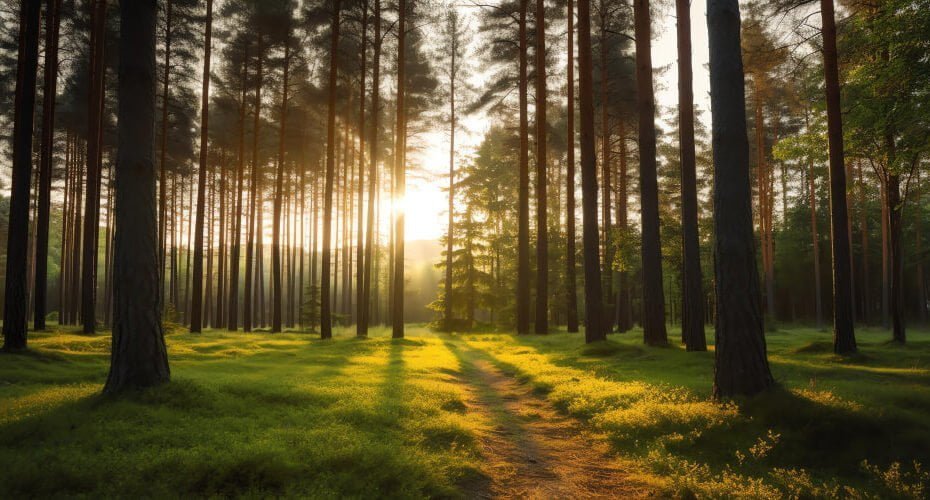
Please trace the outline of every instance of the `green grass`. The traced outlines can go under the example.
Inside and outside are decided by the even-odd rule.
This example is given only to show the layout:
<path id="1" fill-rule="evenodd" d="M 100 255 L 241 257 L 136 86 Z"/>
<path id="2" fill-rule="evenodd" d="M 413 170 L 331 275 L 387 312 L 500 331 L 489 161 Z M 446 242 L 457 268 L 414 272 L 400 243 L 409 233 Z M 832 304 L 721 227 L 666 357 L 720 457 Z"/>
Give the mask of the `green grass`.
<path id="1" fill-rule="evenodd" d="M 244 494 L 328 497 L 401 497 L 456 496 L 456 485 L 476 476 L 478 459 L 471 425 L 461 411 L 462 394 L 447 372 L 456 370 L 457 362 L 436 337 L 394 341 L 381 334 L 367 341 L 345 337 L 323 342 L 310 335 L 231 334 L 212 332 L 197 336 L 181 334 L 168 336 L 172 383 L 118 400 L 98 396 L 108 367 L 108 338 L 61 333 L 32 336 L 30 354 L 0 356 L 0 497 L 74 495 L 135 497 L 200 496 Z"/>
<path id="2" fill-rule="evenodd" d="M 663 480 L 666 493 L 685 496 L 809 497 L 866 496 L 923 498 L 930 494 L 930 476 L 923 467 L 930 462 L 930 333 L 909 331 L 910 341 L 906 347 L 888 343 L 888 332 L 868 329 L 857 331 L 861 352 L 848 358 L 833 355 L 830 333 L 798 328 L 767 333 L 770 364 L 780 388 L 768 394 L 727 404 L 711 403 L 713 352 L 691 354 L 677 347 L 653 348 L 643 346 L 641 330 L 611 336 L 609 341 L 584 346 L 579 337 L 563 334 L 545 336 L 471 335 L 467 341 L 506 371 L 532 384 L 560 409 L 583 420 L 606 437 L 620 454 L 631 457 Z"/>
<path id="3" fill-rule="evenodd" d="M 464 405 L 468 373 L 454 347 L 459 342 L 537 389 L 537 393 L 608 440 L 621 459 L 632 461 L 659 493 L 678 496 L 927 497 L 930 476 L 916 464 L 930 462 L 930 333 L 910 331 L 906 347 L 885 343 L 889 333 L 875 330 L 858 331 L 861 353 L 845 359 L 831 354 L 829 334 L 799 327 L 767 335 L 772 369 L 781 389 L 759 397 L 721 405 L 710 401 L 713 354 L 642 346 L 640 332 L 612 336 L 610 341 L 586 346 L 578 334 L 517 337 L 505 334 L 435 335 L 413 326 L 408 340 L 391 340 L 382 329 L 362 341 L 341 330 L 330 342 L 303 333 L 168 335 L 172 383 L 116 399 L 99 396 L 108 367 L 109 335 L 85 336 L 65 331 L 31 335 L 29 353 L 0 355 L 0 496 L 166 497 L 170 496 L 457 497 L 482 480 L 479 434 L 490 426 Z"/>

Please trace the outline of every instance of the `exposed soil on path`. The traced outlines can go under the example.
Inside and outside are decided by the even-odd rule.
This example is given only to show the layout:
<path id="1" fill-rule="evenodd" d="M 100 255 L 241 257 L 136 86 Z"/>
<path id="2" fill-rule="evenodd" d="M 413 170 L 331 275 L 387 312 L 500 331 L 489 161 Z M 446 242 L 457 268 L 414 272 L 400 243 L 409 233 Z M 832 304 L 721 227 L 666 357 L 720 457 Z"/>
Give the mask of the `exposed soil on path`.
<path id="1" fill-rule="evenodd" d="M 453 348 L 462 361 L 463 381 L 468 393 L 466 404 L 468 411 L 483 415 L 490 426 L 481 435 L 481 446 L 489 483 L 465 488 L 468 498 L 520 498 L 543 499 L 639 498 L 651 496 L 651 489 L 631 476 L 631 471 L 610 455 L 607 444 L 586 436 L 578 420 L 560 414 L 548 401 L 534 393 L 530 387 L 507 375 L 476 351 L 463 344 L 456 343 Z"/>

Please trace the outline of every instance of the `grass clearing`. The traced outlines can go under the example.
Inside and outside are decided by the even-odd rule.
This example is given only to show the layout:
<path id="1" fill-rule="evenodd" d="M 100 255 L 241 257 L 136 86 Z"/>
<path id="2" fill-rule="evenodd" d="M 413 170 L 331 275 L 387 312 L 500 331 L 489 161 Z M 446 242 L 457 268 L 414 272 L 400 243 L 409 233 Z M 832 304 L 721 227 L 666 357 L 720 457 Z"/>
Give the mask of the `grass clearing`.
<path id="1" fill-rule="evenodd" d="M 914 331 L 907 346 L 887 344 L 887 331 L 859 330 L 861 353 L 847 359 L 833 355 L 828 333 L 796 327 L 767 334 L 771 366 L 781 388 L 770 394 L 722 405 L 710 401 L 714 353 L 688 353 L 677 347 L 653 348 L 642 346 L 641 331 L 611 336 L 608 341 L 584 347 L 579 336 L 560 334 L 545 336 L 467 335 L 468 345 L 486 353 L 496 365 L 534 386 L 562 410 L 581 419 L 608 439 L 618 453 L 637 459 L 665 481 L 664 492 L 675 495 L 769 497 L 897 497 L 922 498 L 930 494 L 930 474 L 923 468 L 930 460 L 930 334 Z"/>
<path id="2" fill-rule="evenodd" d="M 167 336 L 173 383 L 117 399 L 99 396 L 109 363 L 109 335 L 87 336 L 65 331 L 31 335 L 30 353 L 0 357 L 0 497 L 47 496 L 161 497 L 166 496 L 460 497 L 489 482 L 481 442 L 510 415 L 470 412 L 466 394 L 476 389 L 466 362 L 487 362 L 532 387 L 534 392 L 605 440 L 621 459 L 634 462 L 658 494 L 745 497 L 928 497 L 930 477 L 921 464 L 930 464 L 930 332 L 911 331 L 908 346 L 886 344 L 886 331 L 859 330 L 861 353 L 844 359 L 831 354 L 829 334 L 799 327 L 768 334 L 771 367 L 782 389 L 763 396 L 727 404 L 710 402 L 713 354 L 642 346 L 640 332 L 611 336 L 611 340 L 585 347 L 581 336 L 563 333 L 520 337 L 504 334 L 437 335 L 412 326 L 407 340 L 391 340 L 387 330 L 376 330 L 370 339 L 355 339 L 347 329 L 328 342 L 306 334 L 230 333 L 215 331 Z M 529 425 L 546 412 L 530 408 L 507 425 Z"/>

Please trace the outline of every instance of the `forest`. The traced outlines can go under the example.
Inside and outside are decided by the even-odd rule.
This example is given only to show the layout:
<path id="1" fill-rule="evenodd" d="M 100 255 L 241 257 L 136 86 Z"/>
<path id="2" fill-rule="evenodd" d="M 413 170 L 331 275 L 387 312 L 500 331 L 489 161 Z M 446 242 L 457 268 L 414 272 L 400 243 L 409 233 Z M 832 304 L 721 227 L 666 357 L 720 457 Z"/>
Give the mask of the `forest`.
<path id="1" fill-rule="evenodd" d="M 930 69 L 930 0 L 297 0 L 0 0 L 0 295 L 3 341 L 0 358 L 0 497 L 597 498 L 930 498 L 930 241 Z"/>

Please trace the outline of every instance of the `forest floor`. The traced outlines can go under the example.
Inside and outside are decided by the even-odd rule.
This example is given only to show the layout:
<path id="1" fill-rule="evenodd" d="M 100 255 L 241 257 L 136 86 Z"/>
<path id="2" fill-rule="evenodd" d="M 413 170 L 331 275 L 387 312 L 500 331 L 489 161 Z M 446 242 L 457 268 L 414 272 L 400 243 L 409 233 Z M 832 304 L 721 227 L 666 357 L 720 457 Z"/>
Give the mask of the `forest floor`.
<path id="1" fill-rule="evenodd" d="M 910 330 L 906 347 L 887 343 L 888 332 L 876 329 L 859 330 L 860 353 L 849 358 L 832 355 L 829 333 L 802 328 L 780 329 L 767 335 L 771 366 L 780 389 L 754 398 L 719 405 L 710 400 L 713 354 L 642 346 L 641 331 L 613 335 L 609 341 L 586 346 L 577 333 L 519 337 L 501 333 L 438 335 L 411 325 L 407 340 L 391 340 L 387 330 L 376 330 L 369 339 L 357 339 L 346 329 L 329 342 L 304 333 L 172 333 L 167 337 L 172 373 L 171 384 L 116 398 L 99 396 L 108 366 L 109 335 L 84 336 L 67 330 L 31 335 L 29 353 L 0 355 L 0 498 L 63 496 L 155 497 L 172 496 L 455 497 L 585 498 L 662 496 L 737 497 L 880 497 L 925 498 L 930 490 L 930 417 L 930 332 Z"/>

